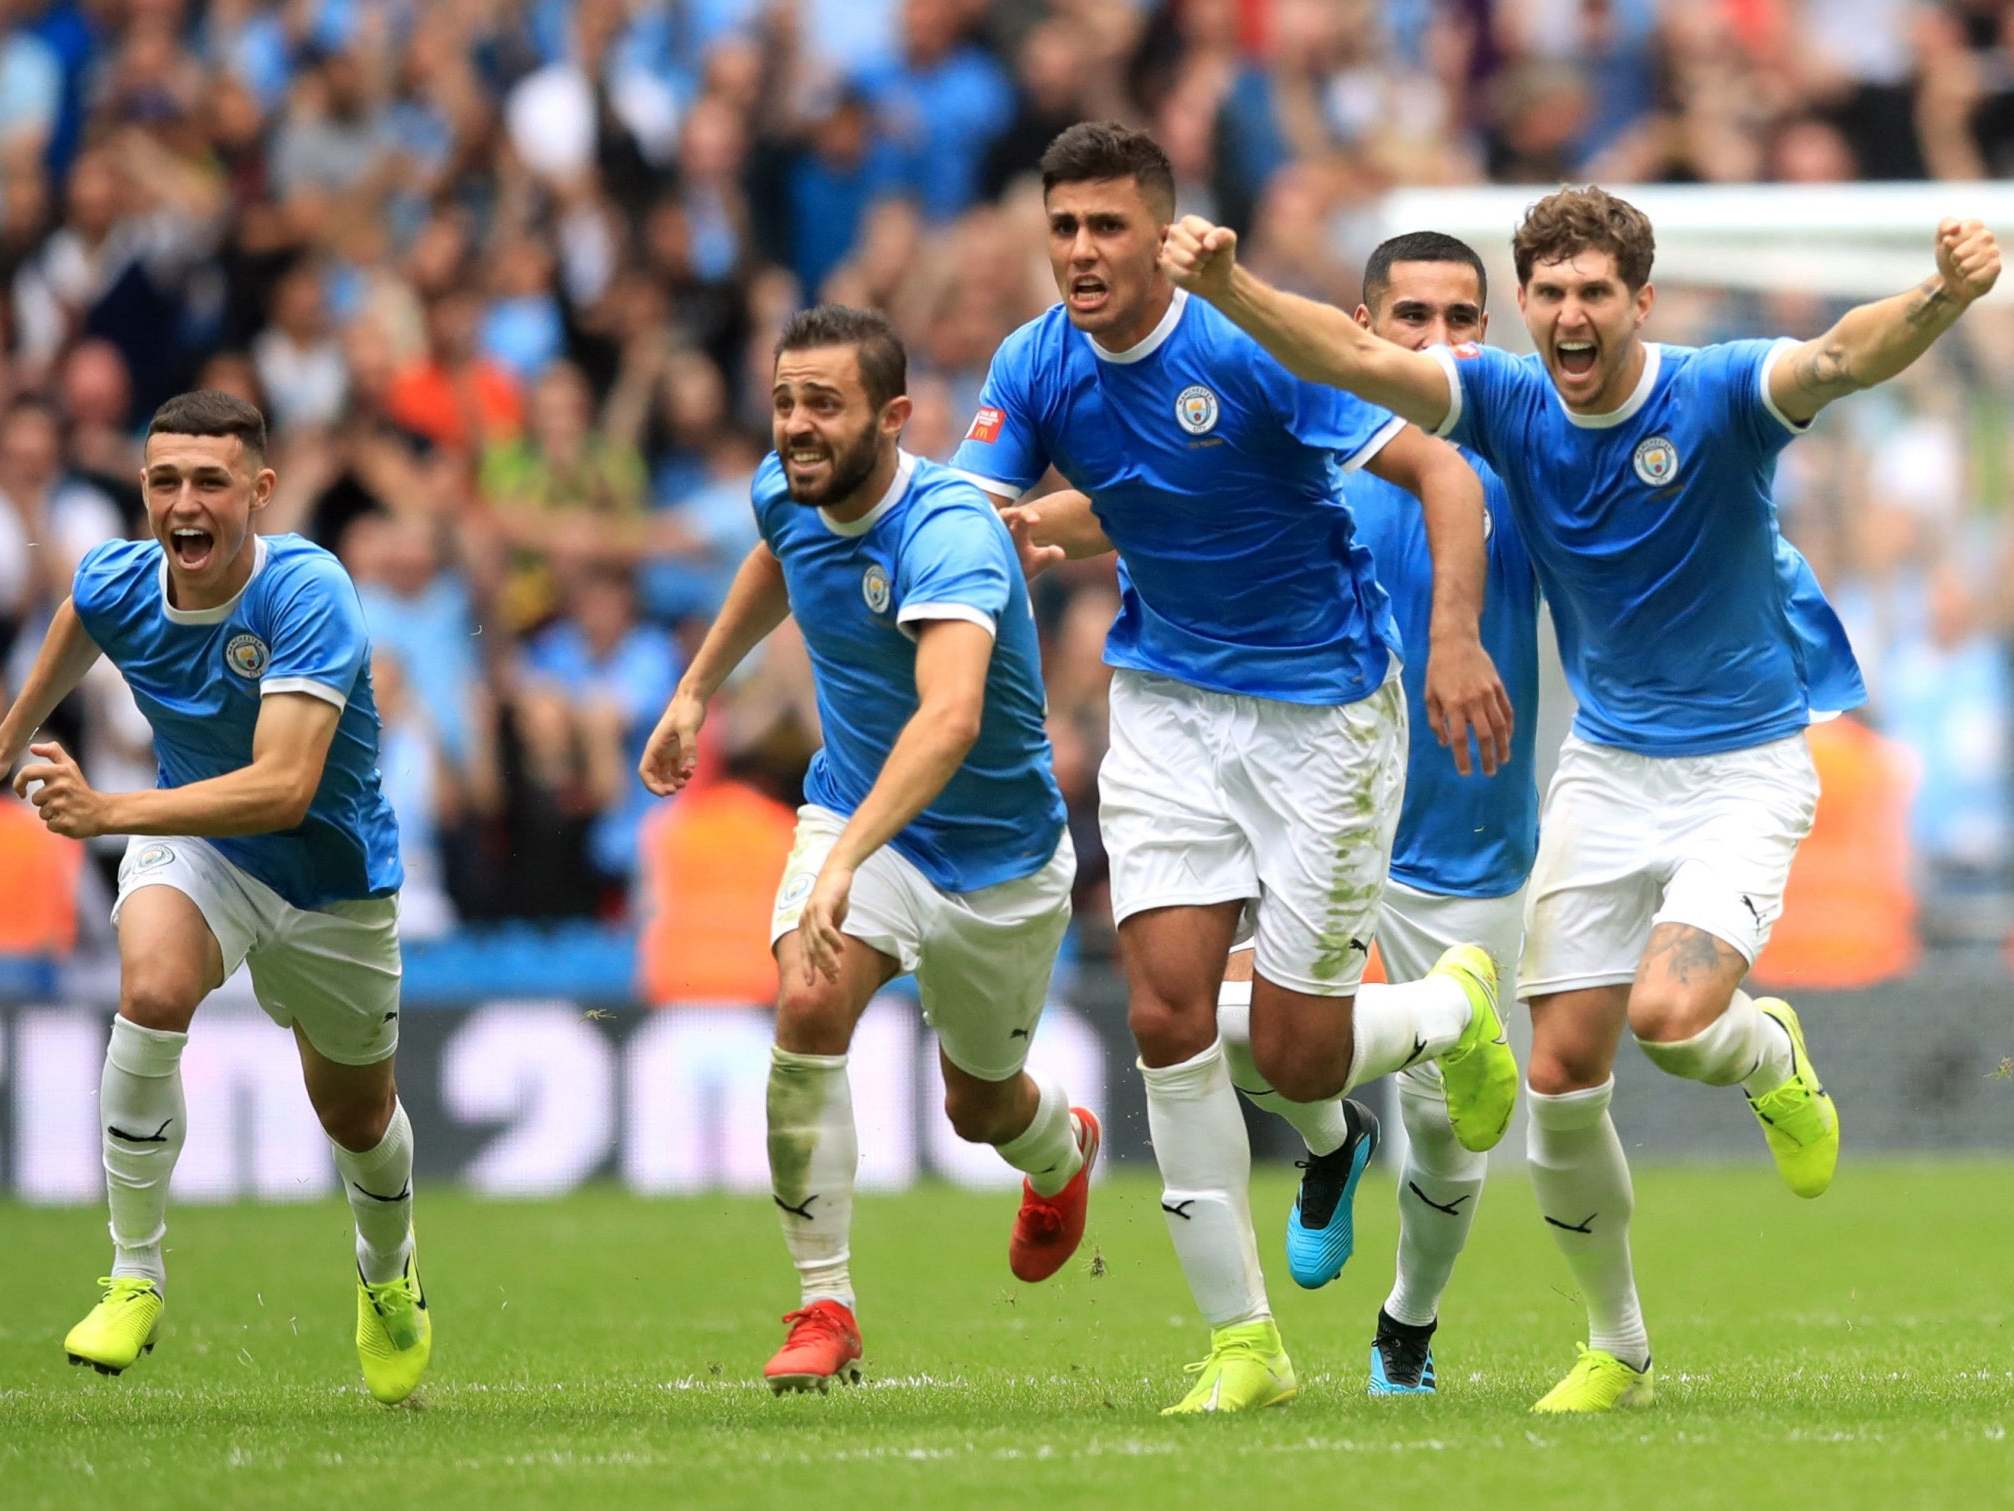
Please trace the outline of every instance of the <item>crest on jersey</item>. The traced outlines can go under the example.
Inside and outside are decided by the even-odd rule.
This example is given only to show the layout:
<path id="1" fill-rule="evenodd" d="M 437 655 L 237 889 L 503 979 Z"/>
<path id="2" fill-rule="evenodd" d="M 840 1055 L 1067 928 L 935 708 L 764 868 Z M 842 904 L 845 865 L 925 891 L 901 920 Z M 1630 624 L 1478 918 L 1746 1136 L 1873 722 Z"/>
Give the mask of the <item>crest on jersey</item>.
<path id="1" fill-rule="evenodd" d="M 816 879 L 814 871 L 807 870 L 800 872 L 785 884 L 779 902 L 781 906 L 790 906 L 803 902 L 808 896 Z"/>
<path id="2" fill-rule="evenodd" d="M 887 612 L 891 596 L 890 584 L 886 573 L 878 563 L 868 566 L 862 581 L 863 597 L 871 612 L 878 615 Z"/>
<path id="3" fill-rule="evenodd" d="M 1645 483 L 1654 487 L 1662 487 L 1674 483 L 1679 467 L 1679 455 L 1672 441 L 1663 435 L 1653 435 L 1640 442 L 1634 451 L 1633 464 L 1636 475 Z"/>
<path id="4" fill-rule="evenodd" d="M 173 861 L 175 857 L 172 848 L 165 844 L 156 843 L 148 845 L 139 851 L 134 857 L 131 868 L 135 872 L 154 869 Z"/>
<path id="5" fill-rule="evenodd" d="M 1219 401 L 1213 391 L 1206 386 L 1198 384 L 1184 389 L 1177 398 L 1175 409 L 1177 421 L 1185 431 L 1193 435 L 1204 435 L 1215 426 L 1219 416 Z"/>
<path id="6" fill-rule="evenodd" d="M 226 647 L 225 659 L 231 670 L 248 679 L 256 679 L 261 676 L 269 661 L 268 646 L 254 634 L 244 633 L 233 638 Z"/>

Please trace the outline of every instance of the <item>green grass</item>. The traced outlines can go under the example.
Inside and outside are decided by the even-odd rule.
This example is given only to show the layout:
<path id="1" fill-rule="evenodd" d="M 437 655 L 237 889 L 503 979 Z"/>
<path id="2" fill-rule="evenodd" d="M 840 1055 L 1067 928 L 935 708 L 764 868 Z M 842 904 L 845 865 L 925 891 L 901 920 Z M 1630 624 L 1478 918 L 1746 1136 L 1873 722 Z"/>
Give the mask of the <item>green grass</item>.
<path id="1" fill-rule="evenodd" d="M 1359 1201 L 1360 1253 L 1340 1280 L 1318 1295 L 1295 1290 L 1276 1251 L 1292 1172 L 1266 1171 L 1256 1193 L 1278 1313 L 1304 1384 L 1297 1403 L 1250 1418 L 1160 1421 L 1202 1343 L 1147 1180 L 1134 1173 L 1104 1183 L 1082 1259 L 1044 1287 L 1019 1287 L 1004 1266 L 1010 1197 L 935 1189 L 859 1202 L 855 1250 L 872 1387 L 777 1401 L 755 1382 L 794 1294 L 766 1199 L 641 1200 L 603 1189 L 549 1204 L 498 1204 L 423 1190 L 419 1215 L 439 1349 L 419 1409 L 383 1410 L 362 1393 L 351 1348 L 346 1208 L 184 1209 L 172 1216 L 174 1284 L 160 1349 L 118 1381 L 63 1366 L 59 1343 L 103 1266 L 102 1214 L 0 1206 L 0 1506 L 632 1506 L 1332 1506 L 1386 1502 L 1492 1511 L 1526 1504 L 1821 1507 L 2014 1504 L 2011 1165 L 1853 1163 L 1825 1201 L 1797 1203 L 1761 1168 L 1640 1171 L 1636 1247 L 1657 1352 L 1659 1399 L 1653 1410 L 1594 1420 L 1533 1419 L 1526 1407 L 1570 1364 L 1583 1314 L 1521 1182 L 1494 1185 L 1442 1316 L 1440 1398 L 1372 1402 L 1363 1396 L 1366 1339 L 1390 1275 L 1391 1185 L 1372 1179 Z"/>

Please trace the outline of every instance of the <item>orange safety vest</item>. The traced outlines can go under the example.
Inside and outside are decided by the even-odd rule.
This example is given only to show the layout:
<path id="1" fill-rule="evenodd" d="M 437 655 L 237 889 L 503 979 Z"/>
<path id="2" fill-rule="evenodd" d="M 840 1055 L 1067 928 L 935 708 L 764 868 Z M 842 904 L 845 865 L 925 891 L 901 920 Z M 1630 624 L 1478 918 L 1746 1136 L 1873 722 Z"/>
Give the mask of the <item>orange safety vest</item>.
<path id="1" fill-rule="evenodd" d="M 76 939 L 76 890 L 85 850 L 79 842 L 50 833 L 32 807 L 8 797 L 0 798 L 0 955 L 64 955 L 74 947 Z"/>

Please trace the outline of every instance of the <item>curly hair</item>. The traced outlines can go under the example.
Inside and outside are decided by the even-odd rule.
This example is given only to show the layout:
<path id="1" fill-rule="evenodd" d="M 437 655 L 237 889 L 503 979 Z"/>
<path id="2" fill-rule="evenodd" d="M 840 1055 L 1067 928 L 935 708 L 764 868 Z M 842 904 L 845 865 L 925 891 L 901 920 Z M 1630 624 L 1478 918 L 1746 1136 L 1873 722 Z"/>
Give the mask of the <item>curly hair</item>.
<path id="1" fill-rule="evenodd" d="M 1561 261 L 1587 250 L 1606 251 L 1614 257 L 1618 276 L 1633 293 L 1649 280 L 1656 247 L 1649 219 L 1638 208 L 1594 185 L 1563 188 L 1530 206 L 1513 239 L 1514 262 L 1520 285 L 1528 282 L 1534 264 Z"/>

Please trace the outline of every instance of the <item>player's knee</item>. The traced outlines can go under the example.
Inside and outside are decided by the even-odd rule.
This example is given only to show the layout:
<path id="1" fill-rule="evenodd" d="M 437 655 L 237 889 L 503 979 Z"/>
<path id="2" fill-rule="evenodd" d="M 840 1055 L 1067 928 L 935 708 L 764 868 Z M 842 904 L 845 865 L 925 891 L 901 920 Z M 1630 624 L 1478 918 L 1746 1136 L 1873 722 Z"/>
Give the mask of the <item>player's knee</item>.
<path id="1" fill-rule="evenodd" d="M 347 1094 L 325 1097 L 316 1104 L 317 1116 L 326 1134 L 333 1142 L 354 1153 L 363 1153 L 375 1148 L 382 1142 L 390 1123 L 396 1101 L 396 1090 L 388 1085 L 381 1093 Z"/>
<path id="2" fill-rule="evenodd" d="M 1564 1095 L 1603 1084 L 1611 1074 L 1610 1057 L 1591 1046 L 1558 1045 L 1542 1047 L 1535 1045 L 1529 1057 L 1526 1074 L 1527 1084 L 1532 1092 L 1546 1096 Z"/>
<path id="3" fill-rule="evenodd" d="M 1294 1102 L 1320 1102 L 1339 1096 L 1347 1084 L 1349 1065 L 1347 1059 L 1340 1065 L 1321 1063 L 1287 1045 L 1254 1041 L 1253 1064 L 1269 1086 L 1282 1097 Z"/>
<path id="4" fill-rule="evenodd" d="M 786 1050 L 797 1053 L 833 1055 L 845 1053 L 850 1044 L 852 1017 L 839 990 L 823 978 L 807 983 L 800 978 L 787 981 L 778 992 L 776 1042 Z"/>
<path id="5" fill-rule="evenodd" d="M 946 1084 L 944 1110 L 953 1130 L 960 1139 L 970 1143 L 997 1144 L 1009 1141 L 1018 1130 L 1011 1126 L 1016 1108 L 1012 1099 L 987 1087 Z"/>
<path id="6" fill-rule="evenodd" d="M 142 1027 L 169 1032 L 186 1032 L 204 992 L 200 981 L 171 965 L 128 966 L 122 981 L 119 1014 Z"/>
<path id="7" fill-rule="evenodd" d="M 1638 1040 L 1654 1043 L 1672 1043 L 1690 1039 L 1708 1028 L 1725 1009 L 1731 993 L 1722 991 L 1715 985 L 1692 987 L 1663 978 L 1638 981 L 1632 989 L 1628 1005 L 1628 1019 L 1632 1033 Z"/>
<path id="8" fill-rule="evenodd" d="M 1155 995 L 1136 994 L 1129 1004 L 1128 1024 L 1143 1059 L 1151 1066 L 1177 1065 L 1206 1051 L 1217 1038 L 1217 1015 L 1215 1002 L 1186 1003 Z"/>

